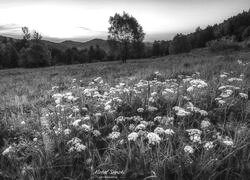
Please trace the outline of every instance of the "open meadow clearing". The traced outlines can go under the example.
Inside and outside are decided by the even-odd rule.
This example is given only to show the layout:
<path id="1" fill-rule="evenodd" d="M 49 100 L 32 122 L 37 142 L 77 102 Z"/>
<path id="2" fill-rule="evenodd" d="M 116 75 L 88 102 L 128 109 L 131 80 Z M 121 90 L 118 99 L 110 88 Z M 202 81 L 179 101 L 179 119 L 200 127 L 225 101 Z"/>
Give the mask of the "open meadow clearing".
<path id="1" fill-rule="evenodd" d="M 250 67 L 250 51 L 237 51 L 229 53 L 212 54 L 204 50 L 197 50 L 186 54 L 174 55 L 152 59 L 130 60 L 125 64 L 118 62 L 105 62 L 33 69 L 0 70 L 0 117 L 1 121 L 0 142 L 1 148 L 0 177 L 6 179 L 93 179 L 108 175 L 112 178 L 123 177 L 130 179 L 248 179 L 250 172 L 250 108 L 249 101 Z"/>

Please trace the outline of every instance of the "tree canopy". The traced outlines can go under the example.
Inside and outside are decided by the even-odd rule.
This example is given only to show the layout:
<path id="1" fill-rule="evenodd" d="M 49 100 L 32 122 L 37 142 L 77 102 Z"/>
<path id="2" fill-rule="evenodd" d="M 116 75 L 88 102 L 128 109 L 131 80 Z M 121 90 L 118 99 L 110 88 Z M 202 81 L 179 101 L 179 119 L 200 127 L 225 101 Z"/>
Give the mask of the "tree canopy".
<path id="1" fill-rule="evenodd" d="M 109 33 L 108 40 L 118 42 L 116 43 L 120 48 L 120 54 L 123 61 L 124 63 L 128 57 L 129 51 L 131 47 L 131 44 L 137 44 L 137 45 L 143 41 L 145 36 L 145 34 L 142 27 L 134 17 L 125 12 L 121 15 L 117 13 L 112 17 L 112 15 L 109 20 L 110 26 L 108 29 Z M 135 46 L 138 47 L 140 46 Z"/>

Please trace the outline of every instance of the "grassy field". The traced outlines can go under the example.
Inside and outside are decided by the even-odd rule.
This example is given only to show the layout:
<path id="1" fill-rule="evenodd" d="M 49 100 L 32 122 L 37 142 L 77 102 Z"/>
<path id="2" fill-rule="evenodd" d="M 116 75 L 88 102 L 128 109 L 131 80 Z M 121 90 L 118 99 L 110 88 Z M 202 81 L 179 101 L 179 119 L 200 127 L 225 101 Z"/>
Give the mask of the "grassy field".
<path id="1" fill-rule="evenodd" d="M 240 60 L 244 63 L 250 62 L 250 51 L 237 51 L 229 53 L 212 54 L 205 50 L 195 50 L 190 53 L 150 59 L 130 60 L 125 64 L 118 62 L 105 62 L 65 66 L 60 66 L 36 69 L 13 69 L 0 71 L 0 110 L 1 128 L 0 137 L 1 153 L 0 175 L 6 179 L 87 179 L 96 174 L 96 170 L 105 169 L 113 169 L 118 170 L 129 179 L 141 179 L 145 178 L 160 179 L 247 179 L 250 174 L 250 159 L 249 155 L 250 145 L 249 116 L 247 108 L 247 93 L 250 82 L 250 70 L 249 65 L 242 65 L 236 60 Z M 172 119 L 173 123 L 160 123 L 165 119 Z M 207 122 L 211 126 L 206 129 L 201 127 Z M 161 131 L 169 132 L 163 136 Z M 173 95 L 167 94 L 173 90 Z"/>

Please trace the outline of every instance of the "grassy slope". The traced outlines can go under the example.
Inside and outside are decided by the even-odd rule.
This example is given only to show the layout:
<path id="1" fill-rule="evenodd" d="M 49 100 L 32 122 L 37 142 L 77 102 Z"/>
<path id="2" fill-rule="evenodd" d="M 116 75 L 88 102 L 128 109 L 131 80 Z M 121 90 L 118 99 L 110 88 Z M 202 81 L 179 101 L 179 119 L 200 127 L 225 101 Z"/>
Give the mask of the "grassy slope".
<path id="1" fill-rule="evenodd" d="M 126 82 L 132 82 L 147 78 L 152 72 L 159 71 L 167 77 L 174 76 L 181 73 L 187 74 L 185 73 L 201 72 L 201 76 L 205 79 L 210 80 L 215 75 L 216 75 L 222 71 L 228 71 L 235 70 L 235 63 L 237 59 L 241 59 L 250 61 L 250 52 L 245 51 L 243 52 L 235 52 L 228 54 L 211 54 L 202 50 L 197 50 L 187 54 L 175 55 L 153 59 L 129 60 L 127 64 L 123 64 L 120 62 L 104 62 L 88 64 L 52 67 L 36 69 L 22 69 L 0 70 L 0 108 L 13 106 L 32 105 L 43 102 L 46 97 L 46 90 L 52 89 L 51 87 L 60 83 L 66 84 L 71 82 L 73 78 L 81 79 L 85 82 L 89 82 L 90 79 L 100 76 L 104 78 L 109 83 L 116 83 L 121 81 Z"/>

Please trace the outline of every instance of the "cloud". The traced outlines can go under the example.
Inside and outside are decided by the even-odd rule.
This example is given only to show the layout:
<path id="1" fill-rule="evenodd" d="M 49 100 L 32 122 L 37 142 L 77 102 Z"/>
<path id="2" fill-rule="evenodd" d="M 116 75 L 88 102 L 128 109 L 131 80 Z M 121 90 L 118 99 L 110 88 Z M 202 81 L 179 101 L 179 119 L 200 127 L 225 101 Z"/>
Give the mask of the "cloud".
<path id="1" fill-rule="evenodd" d="M 0 33 L 4 33 L 15 34 L 20 34 L 21 30 L 21 26 L 20 26 L 16 24 L 3 24 L 5 25 L 0 25 Z"/>

